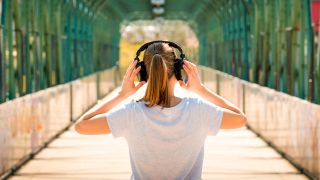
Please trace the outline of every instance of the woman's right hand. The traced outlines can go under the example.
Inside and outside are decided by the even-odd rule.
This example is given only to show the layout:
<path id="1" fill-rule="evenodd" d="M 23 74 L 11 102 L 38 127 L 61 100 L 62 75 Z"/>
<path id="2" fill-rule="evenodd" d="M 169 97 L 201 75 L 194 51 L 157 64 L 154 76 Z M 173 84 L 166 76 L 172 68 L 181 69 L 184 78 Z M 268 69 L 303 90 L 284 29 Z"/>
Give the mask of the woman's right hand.
<path id="1" fill-rule="evenodd" d="M 199 74 L 196 65 L 186 60 L 184 60 L 184 63 L 183 68 L 187 74 L 188 77 L 188 81 L 186 85 L 185 82 L 181 80 L 179 80 L 179 82 L 180 86 L 187 90 L 189 90 L 196 93 L 200 93 L 203 88 L 203 86 L 200 80 Z"/>
<path id="2" fill-rule="evenodd" d="M 126 73 L 124 76 L 121 89 L 119 93 L 119 95 L 120 95 L 126 98 L 130 96 L 140 89 L 146 82 L 144 81 L 139 82 L 139 84 L 137 85 L 135 85 L 134 80 L 137 76 L 140 70 L 141 70 L 141 66 L 137 68 L 135 68 L 137 64 L 137 61 L 135 60 L 133 60 L 128 68 Z"/>

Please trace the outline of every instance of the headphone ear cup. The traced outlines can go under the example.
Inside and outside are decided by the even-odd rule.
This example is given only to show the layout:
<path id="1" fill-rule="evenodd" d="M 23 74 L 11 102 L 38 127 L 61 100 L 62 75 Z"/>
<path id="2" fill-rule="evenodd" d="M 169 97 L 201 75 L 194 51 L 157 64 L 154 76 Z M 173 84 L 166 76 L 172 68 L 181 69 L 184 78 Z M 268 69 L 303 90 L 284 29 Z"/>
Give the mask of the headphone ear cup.
<path id="1" fill-rule="evenodd" d="M 142 62 L 138 62 L 136 66 L 136 68 L 141 67 L 140 71 L 139 72 L 139 80 L 140 82 L 143 81 L 147 82 L 148 75 L 147 74 L 146 67 L 143 61 Z"/>
<path id="2" fill-rule="evenodd" d="M 183 60 L 181 59 L 176 59 L 175 63 L 174 64 L 174 73 L 177 80 L 182 80 L 182 76 L 181 71 L 183 67 Z"/>

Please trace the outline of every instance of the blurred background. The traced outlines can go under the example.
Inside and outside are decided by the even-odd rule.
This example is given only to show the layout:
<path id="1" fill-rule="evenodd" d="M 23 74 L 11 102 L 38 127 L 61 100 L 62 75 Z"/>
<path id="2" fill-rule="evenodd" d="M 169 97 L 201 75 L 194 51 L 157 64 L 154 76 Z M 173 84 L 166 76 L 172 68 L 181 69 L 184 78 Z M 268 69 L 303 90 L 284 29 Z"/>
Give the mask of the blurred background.
<path id="1" fill-rule="evenodd" d="M 141 20 L 122 25 L 120 30 L 121 34 L 120 47 L 120 67 L 126 68 L 130 62 L 135 56 L 136 52 L 144 43 L 155 40 L 166 40 L 175 42 L 182 47 L 185 54 L 188 54 L 187 58 L 191 61 L 198 63 L 199 59 L 198 52 L 199 47 L 199 43 L 197 37 L 195 33 L 188 23 L 182 21 L 174 20 L 166 21 L 162 19 L 158 19 L 151 21 Z M 179 51 L 175 53 L 179 56 Z M 141 53 L 141 60 L 143 56 Z"/>

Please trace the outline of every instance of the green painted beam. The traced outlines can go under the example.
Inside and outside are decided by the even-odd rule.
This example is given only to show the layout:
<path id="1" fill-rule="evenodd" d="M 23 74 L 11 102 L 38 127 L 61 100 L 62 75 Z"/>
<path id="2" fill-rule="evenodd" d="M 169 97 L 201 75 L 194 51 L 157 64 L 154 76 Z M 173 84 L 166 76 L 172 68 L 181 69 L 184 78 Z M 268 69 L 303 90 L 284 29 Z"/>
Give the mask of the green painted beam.
<path id="1" fill-rule="evenodd" d="M 5 41 L 4 34 L 5 36 L 4 30 L 3 28 L 5 24 L 6 10 L 6 0 L 2 0 L 4 1 L 1 1 L 1 6 L 0 13 L 1 11 L 0 18 L 0 103 L 6 101 L 6 93 L 7 89 L 6 82 L 6 64 L 4 52 L 4 45 L 3 45 Z"/>
<path id="2" fill-rule="evenodd" d="M 13 8 L 12 7 L 12 1 L 8 1 L 6 5 L 6 15 L 7 13 L 5 26 L 6 32 L 6 47 L 5 58 L 8 59 L 8 71 L 9 77 L 8 75 L 9 90 L 8 98 L 10 99 L 14 99 L 16 96 L 16 85 L 15 72 L 13 62 L 13 36 L 12 32 L 13 30 L 12 23 L 13 19 L 12 12 Z"/>
<path id="3" fill-rule="evenodd" d="M 316 80 L 315 83 L 315 102 L 318 104 L 320 104 L 320 34 L 318 31 L 318 46 L 316 60 L 315 66 L 316 70 L 315 75 Z M 320 29 L 320 23 L 318 28 Z"/>
<path id="4" fill-rule="evenodd" d="M 1 57 L 0 65 L 1 75 L 0 102 L 30 93 L 78 78 L 114 65 L 119 57 L 118 45 L 120 40 L 120 25 L 139 19 L 153 19 L 152 5 L 139 0 L 133 0 L 129 2 L 125 0 L 114 1 L 108 0 L 58 0 L 54 1 L 46 0 L 41 1 L 37 0 L 22 1 L 18 0 L 2 0 L 2 9 L 5 16 L 1 15 L 2 37 L 0 41 Z M 249 81 L 273 88 L 303 98 L 307 97 L 314 102 L 319 102 L 319 52 L 319 48 L 314 50 L 313 33 L 311 25 L 311 16 L 310 1 L 288 0 L 234 0 L 230 1 L 218 0 L 213 1 L 209 0 L 192 1 L 188 0 L 182 2 L 168 0 L 164 6 L 165 10 L 163 17 L 167 19 L 181 19 L 187 22 L 195 31 L 200 43 L 200 63 L 220 70 Z M 107 62 L 104 56 L 109 57 Z"/>

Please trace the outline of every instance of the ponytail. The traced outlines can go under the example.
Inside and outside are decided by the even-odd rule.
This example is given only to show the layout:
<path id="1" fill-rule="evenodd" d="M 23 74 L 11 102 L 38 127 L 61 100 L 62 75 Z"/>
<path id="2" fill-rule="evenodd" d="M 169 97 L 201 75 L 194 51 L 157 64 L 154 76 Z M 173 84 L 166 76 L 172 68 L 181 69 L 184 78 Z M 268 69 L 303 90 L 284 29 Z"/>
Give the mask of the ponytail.
<path id="1" fill-rule="evenodd" d="M 166 106 L 166 107 L 170 106 L 169 96 L 168 83 L 169 85 L 168 78 L 168 68 L 165 61 L 161 55 L 157 53 L 153 55 L 149 69 L 148 76 L 148 84 L 144 98 L 147 102 L 146 107 L 151 107 L 155 105 L 161 105 L 162 107 Z"/>

